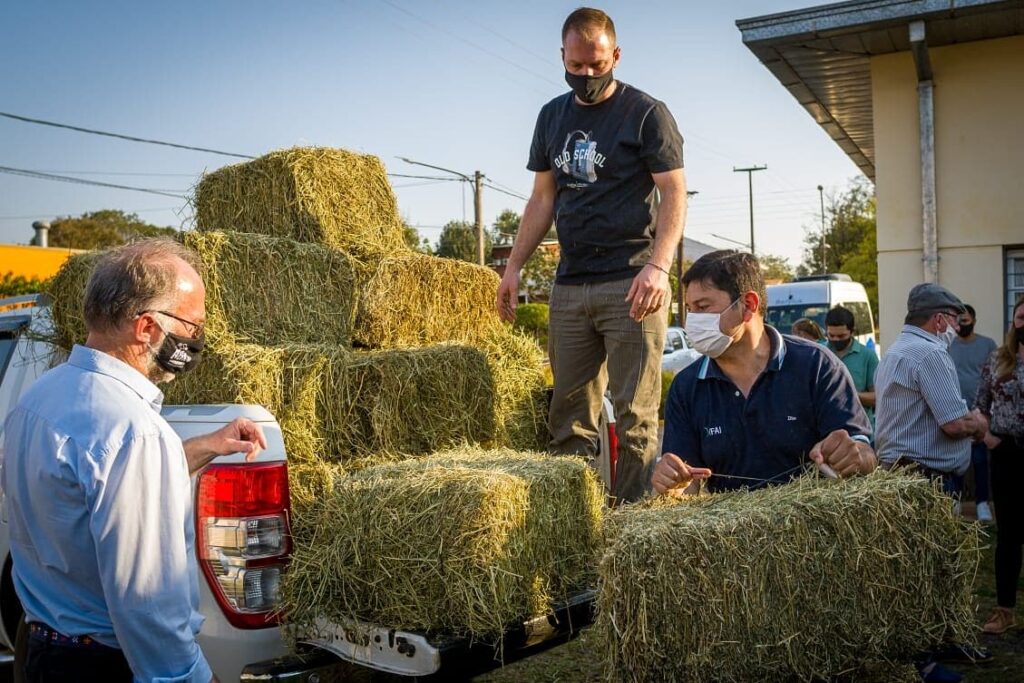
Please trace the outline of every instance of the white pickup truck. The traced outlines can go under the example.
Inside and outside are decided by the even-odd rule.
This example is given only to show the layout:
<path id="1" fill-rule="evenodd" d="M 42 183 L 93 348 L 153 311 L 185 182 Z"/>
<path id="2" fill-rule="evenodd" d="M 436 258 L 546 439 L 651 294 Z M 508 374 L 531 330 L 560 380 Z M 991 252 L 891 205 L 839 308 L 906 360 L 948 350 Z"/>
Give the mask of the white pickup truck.
<path id="1" fill-rule="evenodd" d="M 316 639 L 309 640 L 300 656 L 288 653 L 277 614 L 279 579 L 288 566 L 290 549 L 287 457 L 280 428 L 273 415 L 260 406 L 242 405 L 165 406 L 162 413 L 182 439 L 214 430 L 241 415 L 262 424 L 269 446 L 253 463 L 244 463 L 241 455 L 221 456 L 193 477 L 196 530 L 196 559 L 200 568 L 200 611 L 205 618 L 198 641 L 219 681 L 364 681 L 369 670 L 436 681 L 464 678 L 498 667 L 493 646 L 369 624 L 326 624 Z M 0 448 L 4 418 L 26 388 L 52 365 L 54 348 L 26 333 L 49 326 L 48 306 L 43 296 L 32 295 L 0 300 Z M 569 639 L 592 619 L 593 595 L 588 590 L 557 606 L 547 615 L 511 625 L 503 640 L 503 660 L 508 663 Z M 27 644 L 22 608 L 13 586 L 5 501 L 0 528 L 0 558 L 4 558 L 0 580 L 0 645 L 16 652 Z M 610 403 L 606 400 L 602 417 L 600 455 L 595 464 L 606 482 L 613 481 L 616 448 L 615 425 Z"/>

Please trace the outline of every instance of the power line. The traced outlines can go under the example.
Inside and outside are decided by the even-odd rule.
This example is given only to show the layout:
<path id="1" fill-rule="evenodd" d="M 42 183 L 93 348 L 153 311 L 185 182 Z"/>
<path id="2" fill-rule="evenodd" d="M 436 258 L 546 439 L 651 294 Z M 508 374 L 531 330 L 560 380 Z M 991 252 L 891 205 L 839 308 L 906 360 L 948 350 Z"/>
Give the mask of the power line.
<path id="1" fill-rule="evenodd" d="M 45 212 L 28 215 L 0 215 L 0 220 L 25 220 L 47 218 L 51 218 L 57 216 L 64 216 L 71 215 L 72 212 L 60 211 L 57 212 L 47 211 Z M 169 207 L 157 207 L 137 209 L 131 209 L 129 213 L 143 213 L 163 211 L 172 211 L 180 209 L 180 206 L 173 206 Z"/>
<path id="2" fill-rule="evenodd" d="M 528 201 L 528 197 L 527 197 L 515 192 L 505 190 L 485 181 L 483 185 L 488 188 L 524 201 Z"/>
<path id="3" fill-rule="evenodd" d="M 90 134 L 116 138 L 136 142 L 165 146 L 182 149 L 238 158 L 254 159 L 254 156 L 228 152 L 207 148 L 187 145 L 108 132 L 33 118 L 5 112 L 0 112 L 0 116 L 14 120 L 64 129 Z"/>
<path id="4" fill-rule="evenodd" d="M 149 188 L 144 188 L 107 183 L 60 175 L 2 166 L 0 166 L 0 173 L 5 173 L 33 178 L 78 184 L 96 186 L 141 192 L 177 198 L 186 199 L 186 195 Z"/>
<path id="5" fill-rule="evenodd" d="M 389 0 L 382 0 L 385 4 L 421 22 L 437 31 L 442 32 L 473 48 L 529 74 L 541 79 L 550 84 L 560 87 L 563 85 L 544 75 L 539 73 L 467 39 L 455 32 L 451 31 L 420 16 L 408 10 Z"/>

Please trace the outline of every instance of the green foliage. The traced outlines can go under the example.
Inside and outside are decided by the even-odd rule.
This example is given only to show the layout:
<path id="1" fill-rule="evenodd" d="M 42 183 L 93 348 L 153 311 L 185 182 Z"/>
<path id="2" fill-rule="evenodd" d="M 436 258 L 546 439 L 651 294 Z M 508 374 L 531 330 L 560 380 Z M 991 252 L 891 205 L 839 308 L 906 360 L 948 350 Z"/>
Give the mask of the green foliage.
<path id="1" fill-rule="evenodd" d="M 514 240 L 520 227 L 522 216 L 518 213 L 510 209 L 505 209 L 499 214 L 492 227 L 492 233 L 495 244 L 511 244 Z M 557 235 L 553 225 L 544 236 L 545 240 L 555 239 Z"/>
<path id="2" fill-rule="evenodd" d="M 546 353 L 547 346 L 549 323 L 549 305 L 542 303 L 529 303 L 517 305 L 515 327 L 523 330 L 535 338 L 540 346 Z"/>
<path id="3" fill-rule="evenodd" d="M 549 249 L 540 246 L 525 264 L 521 276 L 521 283 L 530 299 L 548 300 L 553 286 L 559 260 L 559 252 Z"/>
<path id="4" fill-rule="evenodd" d="M 86 213 L 79 217 L 63 217 L 52 221 L 49 233 L 49 246 L 90 250 L 108 248 L 124 244 L 135 239 L 160 236 L 173 237 L 179 233 L 176 229 L 169 227 L 159 227 L 144 222 L 135 214 L 117 210 L 102 210 Z"/>
<path id="5" fill-rule="evenodd" d="M 670 370 L 661 370 L 661 387 L 659 409 L 659 418 L 664 420 L 665 414 L 665 409 L 668 393 L 675 376 L 675 374 Z"/>
<path id="6" fill-rule="evenodd" d="M 403 220 L 402 225 L 404 242 L 409 248 L 415 251 L 427 254 L 432 254 L 432 249 L 429 241 L 425 238 L 421 237 L 417 229 Z"/>
<path id="7" fill-rule="evenodd" d="M 794 271 L 787 258 L 767 253 L 758 257 L 765 280 L 787 282 L 791 280 L 794 275 Z"/>
<path id="8" fill-rule="evenodd" d="M 443 228 L 438 244 L 436 255 L 442 257 L 458 259 L 477 264 L 477 255 L 475 225 L 466 221 L 449 221 Z M 492 238 L 488 232 L 484 231 L 485 246 L 484 244 L 485 259 L 489 257 L 492 247 Z"/>
<path id="9" fill-rule="evenodd" d="M 36 293 L 44 291 L 47 281 L 36 278 L 29 278 L 19 275 L 15 276 L 12 271 L 0 275 L 0 298 Z"/>
<path id="10" fill-rule="evenodd" d="M 826 206 L 826 257 L 823 265 L 821 254 L 821 229 L 810 229 L 804 239 L 804 260 L 797 270 L 798 276 L 824 272 L 822 267 L 827 267 L 827 272 L 842 272 L 850 275 L 852 279 L 863 284 L 866 288 L 872 309 L 878 315 L 878 288 L 876 214 L 876 202 L 873 189 L 867 179 L 855 178 L 843 193 L 828 198 Z"/>

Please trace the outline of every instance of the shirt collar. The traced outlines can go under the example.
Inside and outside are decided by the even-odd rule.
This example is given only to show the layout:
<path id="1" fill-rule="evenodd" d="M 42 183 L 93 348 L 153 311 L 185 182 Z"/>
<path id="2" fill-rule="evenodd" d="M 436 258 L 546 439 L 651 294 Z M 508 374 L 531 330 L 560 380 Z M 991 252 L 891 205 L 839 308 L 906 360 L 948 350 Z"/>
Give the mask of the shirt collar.
<path id="1" fill-rule="evenodd" d="M 769 338 L 771 348 L 770 356 L 765 370 L 778 371 L 782 369 L 786 351 L 786 343 L 782 335 L 773 327 L 765 324 L 765 331 Z M 704 356 L 701 362 L 701 366 L 698 372 L 698 379 L 704 380 L 710 377 L 714 378 L 727 379 L 716 362 L 708 356 Z"/>
<path id="2" fill-rule="evenodd" d="M 928 332 L 914 325 L 905 324 L 901 332 L 913 335 L 931 342 L 937 345 L 944 345 L 944 342 L 939 337 Z"/>
<path id="3" fill-rule="evenodd" d="M 122 361 L 106 353 L 85 346 L 75 345 L 68 359 L 68 363 L 83 370 L 108 376 L 124 384 L 131 389 L 158 412 L 162 406 L 163 394 L 159 388 L 138 371 Z"/>

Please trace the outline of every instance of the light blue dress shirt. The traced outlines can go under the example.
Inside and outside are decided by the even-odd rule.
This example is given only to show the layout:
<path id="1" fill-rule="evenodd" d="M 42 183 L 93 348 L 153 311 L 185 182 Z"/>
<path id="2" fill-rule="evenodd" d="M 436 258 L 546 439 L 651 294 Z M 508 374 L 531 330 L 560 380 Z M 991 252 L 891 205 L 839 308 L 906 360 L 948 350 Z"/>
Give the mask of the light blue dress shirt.
<path id="1" fill-rule="evenodd" d="M 137 681 L 209 683 L 212 672 L 195 639 L 203 620 L 198 613 L 198 576 L 194 553 L 191 481 L 181 440 L 159 413 L 163 397 L 159 389 L 138 371 L 107 354 L 77 345 L 66 363 L 46 372 L 23 396 L 5 422 L 2 474 L 10 531 L 14 583 L 28 620 L 41 622 L 66 635 L 86 635 L 124 652 Z"/>

